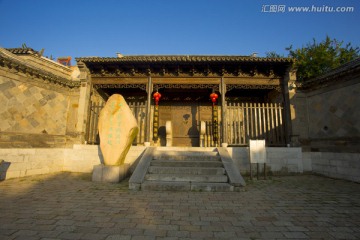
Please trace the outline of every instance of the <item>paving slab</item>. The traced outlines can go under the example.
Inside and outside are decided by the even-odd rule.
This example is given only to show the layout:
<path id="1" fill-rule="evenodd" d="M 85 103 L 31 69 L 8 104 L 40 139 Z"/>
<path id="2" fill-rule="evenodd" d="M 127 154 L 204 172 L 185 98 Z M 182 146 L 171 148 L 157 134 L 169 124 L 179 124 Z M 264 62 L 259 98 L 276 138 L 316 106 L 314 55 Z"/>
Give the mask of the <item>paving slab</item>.
<path id="1" fill-rule="evenodd" d="M 90 174 L 61 173 L 0 181 L 0 239 L 166 239 L 360 239 L 360 184 L 311 175 L 273 177 L 269 180 L 246 180 L 246 186 L 242 192 L 203 192 L 133 191 L 128 189 L 128 179 L 118 184 L 98 182 L 92 182 Z"/>

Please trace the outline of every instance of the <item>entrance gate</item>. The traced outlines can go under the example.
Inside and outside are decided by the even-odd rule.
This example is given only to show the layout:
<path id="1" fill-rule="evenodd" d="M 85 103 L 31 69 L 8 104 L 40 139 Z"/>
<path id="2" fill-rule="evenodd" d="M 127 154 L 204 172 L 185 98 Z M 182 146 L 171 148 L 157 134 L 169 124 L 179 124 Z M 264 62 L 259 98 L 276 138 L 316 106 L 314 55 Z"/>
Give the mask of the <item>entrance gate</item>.
<path id="1" fill-rule="evenodd" d="M 228 133 L 228 137 L 227 141 L 229 145 L 240 146 L 247 146 L 250 139 L 265 139 L 268 146 L 285 146 L 285 133 L 283 121 L 283 105 L 276 103 L 228 103 L 226 112 L 227 116 L 226 128 Z M 173 146 L 200 146 L 199 138 L 200 122 L 203 121 L 206 123 L 205 146 L 215 146 L 212 133 L 213 133 L 212 114 L 211 106 L 205 106 L 200 103 L 191 103 L 187 102 L 183 103 L 170 103 L 162 102 L 159 107 L 159 143 L 162 147 L 166 145 L 166 137 L 165 124 L 169 119 L 172 123 L 173 129 Z M 97 125 L 100 112 L 104 105 L 103 103 L 92 103 L 88 120 L 86 140 L 88 144 L 99 144 Z M 134 141 L 134 145 L 142 145 L 145 141 L 145 126 L 146 102 L 129 102 L 129 106 L 138 122 L 139 129 L 139 133 Z"/>
<path id="2" fill-rule="evenodd" d="M 160 142 L 162 146 L 165 146 L 165 125 L 166 121 L 171 121 L 172 125 L 172 140 L 173 146 L 193 146 L 191 147 L 199 146 L 199 132 L 200 114 L 199 110 L 200 108 L 199 104 L 186 102 L 184 103 L 163 103 L 159 107 L 159 111 L 160 127 L 159 132 Z"/>
<path id="3" fill-rule="evenodd" d="M 239 56 L 203 56 L 181 55 L 124 56 L 120 54 L 116 57 L 99 57 L 77 58 L 81 79 L 90 84 L 83 84 L 84 90 L 84 102 L 96 94 L 105 99 L 115 93 L 123 94 L 127 102 L 136 101 L 142 98 L 142 105 L 131 106 L 141 129 L 135 144 L 150 143 L 157 140 L 158 134 L 162 131 L 159 120 L 161 116 L 153 116 L 158 114 L 158 107 L 154 113 L 153 95 L 157 90 L 162 96 L 159 103 L 160 108 L 167 102 L 177 103 L 176 116 L 172 115 L 173 109 L 170 108 L 168 121 L 172 121 L 175 132 L 174 145 L 200 145 L 200 140 L 197 136 L 202 121 L 206 122 L 206 133 L 200 132 L 202 141 L 209 134 L 221 143 L 243 146 L 248 145 L 249 139 L 266 139 L 268 146 L 278 146 L 290 143 L 292 134 L 290 94 L 293 90 L 288 88 L 296 82 L 296 72 L 293 66 L 293 58 L 266 58 Z M 86 140 L 90 143 L 96 143 L 98 111 L 92 105 L 88 110 L 89 115 L 86 132 Z M 212 107 L 209 97 L 213 92 L 219 95 L 217 100 L 219 113 L 217 117 L 211 115 L 205 119 L 201 117 L 202 106 Z M 191 102 L 199 105 L 193 107 L 186 104 Z M 220 127 L 214 131 L 213 127 Z"/>

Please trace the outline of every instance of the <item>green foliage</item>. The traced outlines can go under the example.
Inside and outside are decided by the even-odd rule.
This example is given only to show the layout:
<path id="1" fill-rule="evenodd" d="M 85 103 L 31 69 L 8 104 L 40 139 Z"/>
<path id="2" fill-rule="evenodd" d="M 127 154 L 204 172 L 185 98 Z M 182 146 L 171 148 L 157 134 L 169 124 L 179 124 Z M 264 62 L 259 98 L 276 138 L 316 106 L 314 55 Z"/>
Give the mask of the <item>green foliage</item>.
<path id="1" fill-rule="evenodd" d="M 270 52 L 266 52 L 266 57 L 269 58 L 282 58 L 286 56 L 282 55 L 281 55 L 275 52 L 276 51 L 272 51 Z"/>
<path id="2" fill-rule="evenodd" d="M 285 49 L 289 51 L 289 57 L 296 59 L 295 66 L 297 69 L 297 80 L 300 82 L 319 76 L 337 67 L 358 57 L 360 51 L 359 47 L 353 47 L 350 42 L 343 47 L 343 41 L 339 41 L 335 39 L 331 39 L 328 35 L 325 40 L 319 43 L 317 43 L 315 39 L 304 47 L 297 49 L 293 49 L 292 46 Z"/>

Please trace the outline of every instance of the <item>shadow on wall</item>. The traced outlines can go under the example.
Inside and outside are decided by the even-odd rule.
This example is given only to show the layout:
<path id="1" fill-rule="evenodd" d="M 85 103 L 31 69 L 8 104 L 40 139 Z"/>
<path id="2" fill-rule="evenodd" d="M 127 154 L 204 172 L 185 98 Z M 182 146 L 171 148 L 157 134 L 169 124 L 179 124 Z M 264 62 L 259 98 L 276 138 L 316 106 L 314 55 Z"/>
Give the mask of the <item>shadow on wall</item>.
<path id="1" fill-rule="evenodd" d="M 11 164 L 10 162 L 5 162 L 4 160 L 0 160 L 0 181 L 2 181 L 6 179 L 7 170 L 8 170 Z"/>

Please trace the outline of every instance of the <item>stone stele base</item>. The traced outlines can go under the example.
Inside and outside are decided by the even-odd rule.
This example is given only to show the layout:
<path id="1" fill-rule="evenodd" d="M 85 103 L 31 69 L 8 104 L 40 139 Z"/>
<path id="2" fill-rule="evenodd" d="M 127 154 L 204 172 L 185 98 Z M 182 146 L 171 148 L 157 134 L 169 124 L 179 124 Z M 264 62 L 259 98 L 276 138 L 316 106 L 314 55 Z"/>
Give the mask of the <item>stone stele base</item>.
<path id="1" fill-rule="evenodd" d="M 94 165 L 92 177 L 92 181 L 97 182 L 102 182 L 117 183 L 126 178 L 129 168 L 129 164 L 126 164 L 118 166 L 107 166 L 103 164 L 99 164 L 101 165 Z"/>

